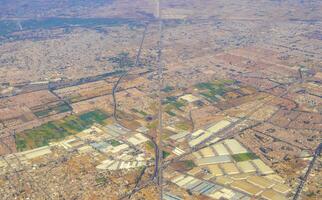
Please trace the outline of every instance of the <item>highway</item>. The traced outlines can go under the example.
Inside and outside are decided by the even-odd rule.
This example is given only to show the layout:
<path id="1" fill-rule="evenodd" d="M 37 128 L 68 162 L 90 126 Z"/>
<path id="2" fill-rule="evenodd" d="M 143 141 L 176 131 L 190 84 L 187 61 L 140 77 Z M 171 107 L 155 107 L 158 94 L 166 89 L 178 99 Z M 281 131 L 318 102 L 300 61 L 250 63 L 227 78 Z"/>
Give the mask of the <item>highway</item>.
<path id="1" fill-rule="evenodd" d="M 302 192 L 306 182 L 307 181 L 310 174 L 313 168 L 317 158 L 320 156 L 322 148 L 322 143 L 320 143 L 318 147 L 316 149 L 313 156 L 313 159 L 311 160 L 307 170 L 304 176 L 300 178 L 300 182 L 294 195 L 293 200 L 298 200 L 300 198 L 301 192 Z"/>
<path id="2" fill-rule="evenodd" d="M 139 178 L 135 186 L 131 191 L 130 193 L 120 198 L 121 199 L 128 199 L 138 191 L 139 191 L 149 185 L 154 181 L 157 176 L 158 178 L 159 170 L 161 168 L 158 168 L 160 160 L 160 156 L 159 155 L 163 153 L 159 151 L 158 144 L 157 144 L 154 139 L 150 136 L 145 134 L 145 136 L 149 138 L 149 140 L 153 143 L 155 155 L 155 162 L 153 175 L 149 178 L 149 180 L 142 184 L 140 184 L 140 182 L 141 178 Z M 122 80 L 128 75 L 131 70 L 131 69 L 122 74 L 114 85 L 112 90 L 113 104 L 113 118 L 116 123 L 118 122 L 117 113 L 117 105 L 116 92 L 118 91 L 118 87 Z M 140 44 L 136 57 L 134 67 L 137 67 L 139 64 L 140 57 L 142 50 L 143 45 L 146 35 L 148 27 L 149 24 L 146 24 Z M 142 174 L 139 176 L 141 177 L 144 175 Z M 161 91 L 162 87 L 160 90 Z"/>
<path id="3" fill-rule="evenodd" d="M 159 150 L 158 146 L 155 141 L 150 135 L 145 134 L 141 133 L 146 137 L 153 143 L 155 155 L 155 161 L 154 170 L 152 176 L 145 182 L 141 184 L 140 185 L 141 178 L 139 179 L 138 180 L 134 188 L 129 193 L 124 196 L 119 199 L 121 200 L 126 199 L 130 199 L 132 195 L 136 194 L 135 193 L 148 186 L 152 183 L 154 182 L 158 175 L 158 161 L 157 157 L 159 156 Z M 142 177 L 143 175 L 144 174 L 139 175 Z"/>
<path id="4" fill-rule="evenodd" d="M 159 199 L 162 200 L 163 198 L 163 190 L 162 169 L 163 171 L 162 162 L 163 153 L 162 148 L 162 120 L 162 99 L 163 79 L 163 75 L 162 52 L 162 48 L 163 42 L 162 44 L 163 34 L 163 22 L 161 16 L 161 0 L 157 0 L 157 14 L 159 25 L 159 29 L 158 31 L 159 35 L 159 39 L 157 47 L 157 61 L 158 83 L 158 127 L 156 139 L 156 143 L 153 138 L 149 136 L 147 137 L 154 143 L 155 159 L 155 166 L 153 174 L 148 181 L 143 184 L 139 187 L 138 186 L 139 184 L 137 183 L 135 188 L 130 192 L 130 194 L 123 197 L 121 199 L 129 198 L 135 193 L 146 187 L 151 183 L 157 178 L 157 185 L 159 192 Z M 114 114 L 113 114 L 115 121 L 117 121 L 116 112 L 116 99 L 114 99 L 115 95 L 113 95 L 114 103 Z M 115 93 L 117 86 L 122 78 L 127 74 L 125 72 L 119 79 L 116 85 L 113 89 L 113 93 Z M 143 36 L 140 49 L 139 50 L 136 62 L 137 63 L 141 50 L 142 44 L 145 36 Z"/>
<path id="5" fill-rule="evenodd" d="M 116 94 L 118 87 L 118 86 L 126 75 L 131 71 L 131 69 L 122 73 L 118 80 L 117 81 L 114 85 L 112 89 L 113 105 L 113 118 L 116 123 L 118 120 L 116 115 L 117 109 L 117 103 Z M 148 26 L 148 24 L 146 24 L 143 34 L 138 51 L 136 56 L 135 63 L 132 69 L 138 66 L 142 49 L 145 38 L 147 32 Z"/>
<path id="6" fill-rule="evenodd" d="M 250 127 L 236 129 L 236 127 L 245 121 L 251 116 L 265 105 L 269 103 L 273 99 L 268 99 L 249 111 L 244 117 L 239 118 L 228 126 L 201 143 L 187 152 L 163 163 L 162 152 L 162 137 L 163 128 L 162 130 L 163 121 L 162 100 L 163 78 L 162 52 L 163 26 L 161 15 L 161 7 L 160 9 L 161 0 L 159 0 L 158 3 L 159 36 L 157 57 L 158 89 L 158 129 L 156 138 L 146 135 L 154 145 L 155 160 L 154 171 L 149 180 L 144 183 L 140 184 L 140 181 L 144 174 L 145 169 L 138 178 L 134 188 L 125 198 L 129 198 L 138 191 L 148 186 L 156 180 L 160 191 L 160 199 L 163 199 L 163 182 L 162 171 L 170 164 L 177 161 L 194 152 L 232 137 Z M 315 163 L 317 158 L 321 154 L 322 143 L 316 149 L 313 158 L 308 167 L 308 168 L 297 189 L 293 199 L 297 200 L 299 197 Z M 126 71 L 122 71 L 118 79 L 112 88 L 113 108 L 113 118 L 115 123 L 118 123 L 117 110 L 117 102 L 116 93 L 119 91 L 118 88 L 123 79 L 128 75 L 133 68 Z M 147 30 L 148 24 L 145 27 L 138 51 L 136 56 L 134 68 L 138 66 L 141 53 Z M 68 84 L 68 86 L 98 80 L 106 76 L 99 76 L 88 79 L 82 79 Z M 61 85 L 51 85 L 49 82 L 48 87 L 51 92 L 55 89 L 62 87 Z M 208 141 L 210 141 L 216 137 L 221 137 L 221 139 L 208 145 Z M 282 94 L 276 97 L 281 97 L 288 93 L 290 87 Z M 189 115 L 192 125 L 194 128 L 194 123 L 190 111 Z M 68 102 L 61 99 L 63 101 L 69 106 Z M 41 188 L 40 188 L 43 192 L 45 191 Z M 70 107 L 72 111 L 71 105 Z"/>
<path id="7" fill-rule="evenodd" d="M 191 124 L 192 129 L 191 127 L 193 133 L 195 130 L 195 125 L 192 115 L 192 110 L 190 110 L 189 113 L 189 119 L 191 123 Z"/>
<path id="8" fill-rule="evenodd" d="M 158 153 L 156 158 L 157 172 L 156 177 L 157 175 L 157 184 L 159 192 L 159 200 L 163 200 L 163 166 L 162 168 L 163 162 L 163 151 L 162 144 L 163 122 L 163 115 L 162 102 L 163 98 L 162 94 L 163 86 L 163 65 L 162 61 L 163 39 L 163 23 L 161 9 L 161 0 L 157 0 L 157 15 L 159 24 L 159 28 L 158 32 L 159 34 L 158 49 L 157 59 L 158 85 L 158 124 L 157 139 L 157 143 Z"/>

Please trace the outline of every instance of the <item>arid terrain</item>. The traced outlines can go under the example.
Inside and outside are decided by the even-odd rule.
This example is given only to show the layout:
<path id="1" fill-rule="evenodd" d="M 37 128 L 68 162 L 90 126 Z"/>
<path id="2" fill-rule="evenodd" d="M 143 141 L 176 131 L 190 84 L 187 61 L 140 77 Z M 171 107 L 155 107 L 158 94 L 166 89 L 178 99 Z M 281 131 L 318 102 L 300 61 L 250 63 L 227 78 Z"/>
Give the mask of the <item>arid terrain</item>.
<path id="1" fill-rule="evenodd" d="M 321 144 L 322 128 L 322 12 L 322 2 L 318 0 L 245 0 L 241 1 L 227 0 L 90 0 L 21 0 L 2 0 L 0 7 L 0 199 L 133 199 L 199 200 L 218 199 L 314 200 L 322 198 L 321 182 L 322 170 Z"/>

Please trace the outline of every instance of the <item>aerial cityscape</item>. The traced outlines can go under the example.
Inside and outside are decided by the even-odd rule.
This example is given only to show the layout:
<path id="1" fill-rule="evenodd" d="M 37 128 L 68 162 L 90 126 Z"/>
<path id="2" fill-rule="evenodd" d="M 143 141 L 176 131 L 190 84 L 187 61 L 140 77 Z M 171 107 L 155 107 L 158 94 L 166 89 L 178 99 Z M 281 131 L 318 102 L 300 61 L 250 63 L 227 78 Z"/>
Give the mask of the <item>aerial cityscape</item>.
<path id="1" fill-rule="evenodd" d="M 0 0 L 0 200 L 234 200 L 318 200 L 322 199 L 322 35 L 322 0 L 50 0 Z"/>

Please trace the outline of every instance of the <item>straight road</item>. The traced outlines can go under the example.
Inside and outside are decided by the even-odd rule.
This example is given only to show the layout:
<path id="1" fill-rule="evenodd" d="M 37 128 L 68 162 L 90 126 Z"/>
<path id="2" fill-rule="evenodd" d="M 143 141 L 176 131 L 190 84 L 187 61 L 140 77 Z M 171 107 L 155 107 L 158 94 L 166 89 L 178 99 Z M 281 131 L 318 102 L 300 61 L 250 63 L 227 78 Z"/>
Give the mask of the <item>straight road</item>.
<path id="1" fill-rule="evenodd" d="M 320 156 L 322 148 L 322 143 L 320 143 L 318 147 L 317 147 L 313 156 L 313 158 L 309 164 L 308 168 L 303 178 L 300 178 L 300 184 L 299 184 L 295 194 L 293 198 L 293 200 L 298 200 L 300 197 L 301 192 L 302 192 L 306 182 L 313 168 L 317 158 Z"/>

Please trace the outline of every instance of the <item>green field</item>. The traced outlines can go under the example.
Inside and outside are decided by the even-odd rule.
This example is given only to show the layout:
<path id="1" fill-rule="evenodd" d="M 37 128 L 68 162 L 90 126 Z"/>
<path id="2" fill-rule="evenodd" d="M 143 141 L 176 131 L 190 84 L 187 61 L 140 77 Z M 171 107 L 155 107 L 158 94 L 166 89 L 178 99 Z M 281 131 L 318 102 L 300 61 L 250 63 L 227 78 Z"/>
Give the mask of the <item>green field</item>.
<path id="1" fill-rule="evenodd" d="M 176 116 L 176 113 L 172 110 L 181 110 L 181 107 L 185 106 L 184 105 L 184 103 L 179 101 L 179 103 L 177 100 L 170 97 L 169 97 L 162 103 L 167 105 L 165 107 L 165 112 L 171 116 Z"/>
<path id="2" fill-rule="evenodd" d="M 232 155 L 233 159 L 237 162 L 246 161 L 255 159 L 259 158 L 253 153 L 240 153 L 242 154 L 238 154 Z"/>
<path id="3" fill-rule="evenodd" d="M 132 108 L 131 110 L 136 113 L 138 113 L 142 115 L 142 116 L 146 116 L 149 115 L 145 112 L 140 110 L 135 109 L 137 108 Z"/>
<path id="4" fill-rule="evenodd" d="M 225 81 L 219 82 L 221 81 L 217 81 L 215 82 L 207 82 L 199 83 L 195 86 L 200 90 L 203 90 L 199 93 L 203 96 L 209 101 L 211 102 L 215 102 L 219 100 L 218 99 L 216 95 L 221 96 L 223 96 L 228 90 L 228 88 L 224 84 L 233 83 L 232 81 Z"/>
<path id="5" fill-rule="evenodd" d="M 166 108 L 167 111 L 170 111 L 172 109 L 182 110 L 182 109 L 185 105 L 186 104 L 182 101 L 177 99 L 179 98 L 172 96 L 169 97 L 165 97 L 167 98 L 162 102 L 163 105 L 167 105 Z"/>
<path id="6" fill-rule="evenodd" d="M 196 167 L 196 164 L 191 160 L 185 160 L 184 163 L 185 167 L 188 168 L 192 168 Z"/>
<path id="7" fill-rule="evenodd" d="M 121 143 L 119 141 L 112 139 L 113 140 L 109 140 L 106 142 L 110 144 L 114 147 L 119 146 Z"/>
<path id="8" fill-rule="evenodd" d="M 70 107 L 66 104 L 64 103 L 60 103 L 58 104 L 53 106 L 45 109 L 44 110 L 40 110 L 33 113 L 38 117 L 41 118 L 49 116 L 52 113 L 56 114 L 61 113 L 71 111 Z"/>
<path id="9" fill-rule="evenodd" d="M 163 90 L 162 88 L 162 91 L 168 93 L 174 90 L 174 88 L 170 86 L 166 86 Z"/>
<path id="10" fill-rule="evenodd" d="M 69 116 L 61 120 L 49 122 L 33 129 L 27 131 L 21 134 L 17 134 L 16 139 L 16 146 L 18 151 L 22 151 L 24 150 L 31 149 L 47 145 L 53 141 L 57 141 L 64 138 L 69 135 L 75 134 L 88 128 L 94 124 L 94 123 L 98 123 L 103 124 L 106 119 L 109 118 L 107 114 L 99 110 L 95 110 L 82 114 L 78 116 L 74 115 Z"/>
<path id="11" fill-rule="evenodd" d="M 99 177 L 95 179 L 96 184 L 101 185 L 103 185 L 107 183 L 108 181 L 106 177 L 102 176 L 103 177 Z"/>
<path id="12" fill-rule="evenodd" d="M 150 122 L 147 126 L 148 129 L 156 129 L 158 126 L 158 120 L 153 120 L 155 121 Z"/>
<path id="13" fill-rule="evenodd" d="M 167 158 L 170 154 L 170 153 L 166 151 L 162 151 L 162 155 L 163 159 Z"/>
<path id="14" fill-rule="evenodd" d="M 190 124 L 188 124 L 184 122 L 180 122 L 175 125 L 175 127 L 179 129 L 188 131 L 190 128 Z"/>
<path id="15" fill-rule="evenodd" d="M 171 96 L 167 97 L 166 97 L 165 101 L 164 99 L 162 103 L 165 104 L 175 103 L 177 101 L 177 97 Z"/>
<path id="16" fill-rule="evenodd" d="M 165 112 L 171 116 L 176 116 L 176 114 L 170 110 L 166 110 Z"/>

